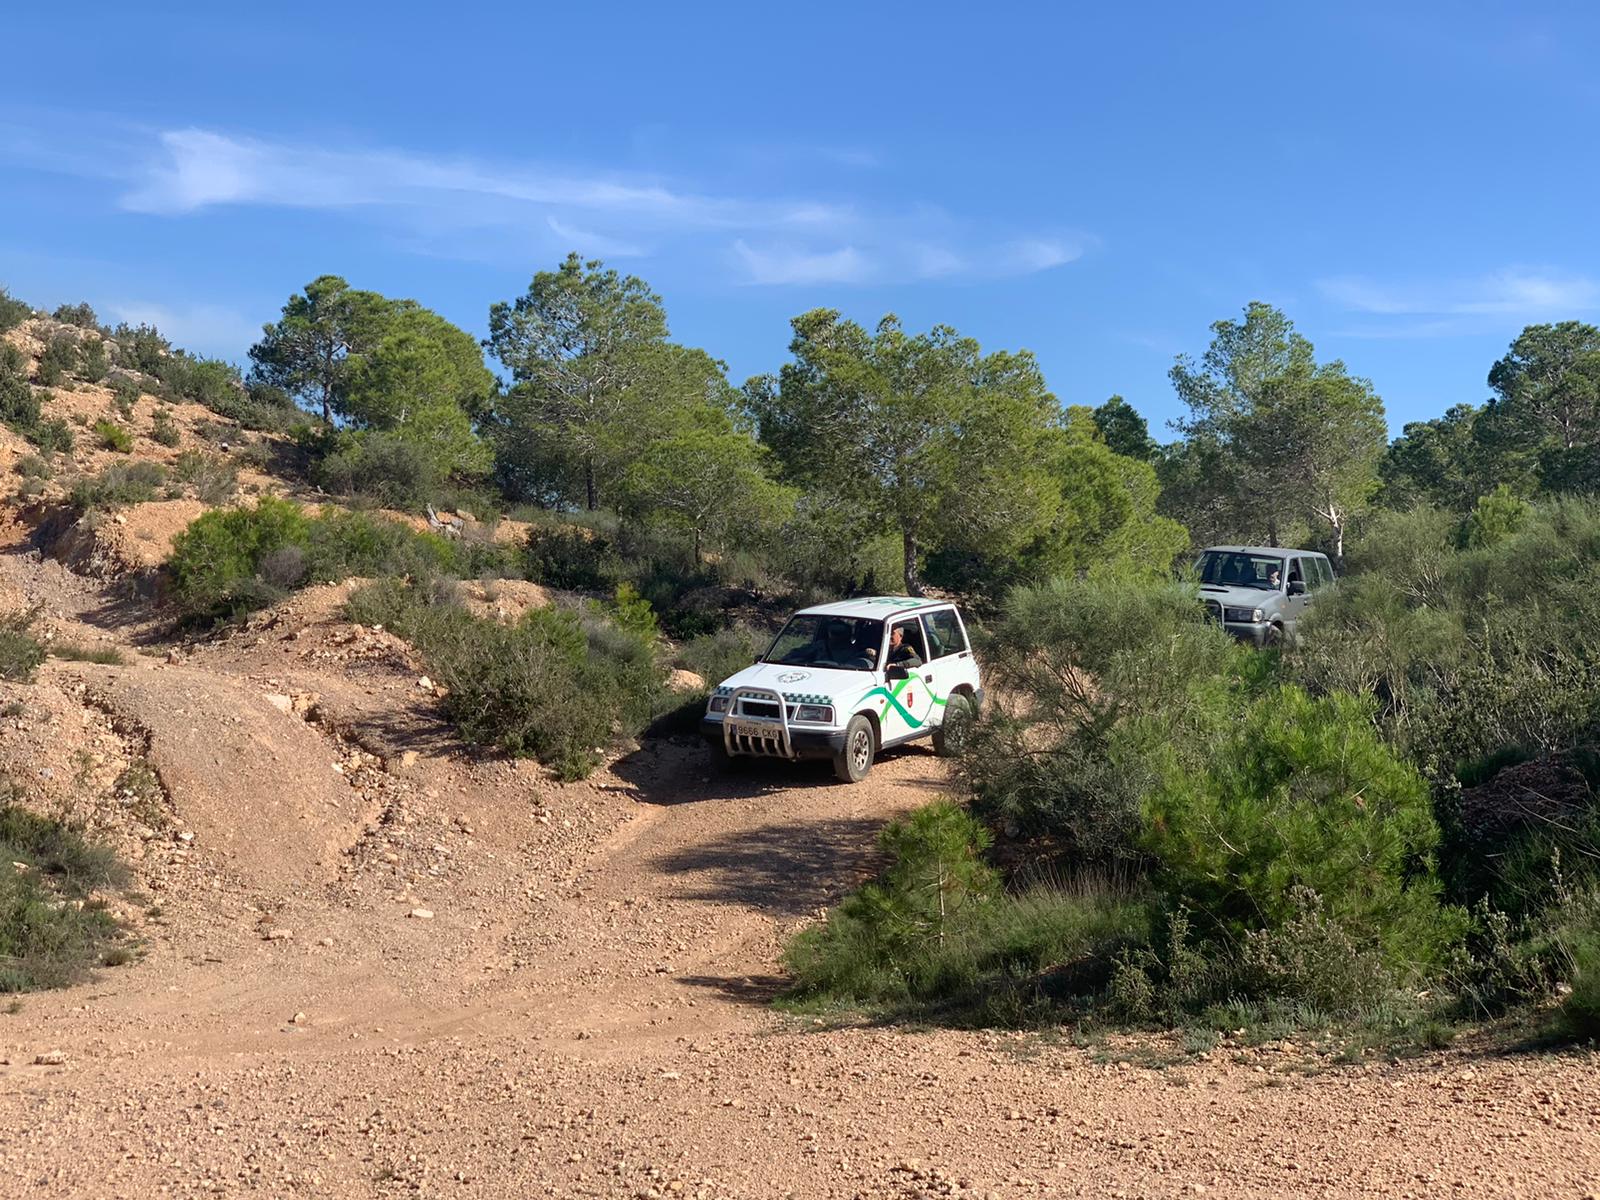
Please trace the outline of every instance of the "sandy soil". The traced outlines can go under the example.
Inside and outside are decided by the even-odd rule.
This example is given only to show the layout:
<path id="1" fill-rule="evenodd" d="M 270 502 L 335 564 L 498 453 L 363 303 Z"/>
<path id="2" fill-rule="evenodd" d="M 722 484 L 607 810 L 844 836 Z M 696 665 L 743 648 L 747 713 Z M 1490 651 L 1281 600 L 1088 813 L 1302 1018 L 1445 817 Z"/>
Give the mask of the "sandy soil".
<path id="1" fill-rule="evenodd" d="M 125 646 L 125 666 L 50 661 L 34 685 L 0 685 L 0 705 L 22 704 L 0 727 L 0 765 L 32 783 L 42 804 L 82 804 L 136 867 L 135 893 L 118 901 L 146 945 L 142 959 L 63 992 L 30 995 L 0 1021 L 0 1195 L 118 1197 L 182 1195 L 726 1197 L 1111 1196 L 1583 1196 L 1600 1191 L 1600 1062 L 1593 1053 L 1481 1054 L 1469 1047 L 1409 1062 L 1340 1066 L 1286 1043 L 1251 1051 L 1229 1047 L 1155 1068 L 1159 1040 L 1079 1048 L 1063 1037 L 817 1024 L 773 1011 L 782 940 L 872 870 L 872 835 L 885 819 L 940 792 L 942 765 L 922 748 L 891 755 L 857 788 L 837 784 L 826 767 L 764 768 L 713 778 L 693 742 L 650 740 L 583 784 L 555 785 L 535 765 L 470 754 L 454 742 L 405 643 L 338 618 L 345 587 L 314 588 L 227 636 L 174 648 L 150 611 L 15 545 L 0 557 L 0 607 L 37 604 L 52 635 Z M 141 762 L 155 771 L 159 795 L 122 795 L 116 781 Z"/>

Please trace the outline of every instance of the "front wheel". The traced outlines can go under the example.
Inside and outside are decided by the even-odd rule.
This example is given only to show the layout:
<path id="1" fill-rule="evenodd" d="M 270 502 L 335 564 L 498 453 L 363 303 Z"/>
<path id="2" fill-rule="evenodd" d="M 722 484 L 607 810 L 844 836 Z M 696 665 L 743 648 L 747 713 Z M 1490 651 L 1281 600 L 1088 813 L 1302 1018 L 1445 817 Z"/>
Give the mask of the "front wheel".
<path id="1" fill-rule="evenodd" d="M 856 783 L 866 778 L 871 768 L 876 745 L 871 723 L 865 716 L 857 715 L 851 719 L 846 728 L 843 749 L 833 757 L 834 772 L 840 780 L 847 783 Z"/>
<path id="2" fill-rule="evenodd" d="M 949 697 L 941 723 L 933 731 L 932 742 L 936 754 L 942 757 L 953 757 L 959 754 L 966 744 L 970 734 L 972 722 L 976 719 L 976 706 L 972 697 L 964 692 L 957 692 Z"/>

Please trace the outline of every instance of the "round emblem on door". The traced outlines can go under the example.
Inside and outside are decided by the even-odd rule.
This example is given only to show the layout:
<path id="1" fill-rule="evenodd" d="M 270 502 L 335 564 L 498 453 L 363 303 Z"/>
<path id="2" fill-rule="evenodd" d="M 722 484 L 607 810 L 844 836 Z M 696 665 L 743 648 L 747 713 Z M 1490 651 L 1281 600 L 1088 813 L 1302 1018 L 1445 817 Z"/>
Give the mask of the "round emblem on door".
<path id="1" fill-rule="evenodd" d="M 792 671 L 777 676 L 777 682 L 784 684 L 793 684 L 801 682 L 809 678 L 811 673 L 803 671 Z"/>

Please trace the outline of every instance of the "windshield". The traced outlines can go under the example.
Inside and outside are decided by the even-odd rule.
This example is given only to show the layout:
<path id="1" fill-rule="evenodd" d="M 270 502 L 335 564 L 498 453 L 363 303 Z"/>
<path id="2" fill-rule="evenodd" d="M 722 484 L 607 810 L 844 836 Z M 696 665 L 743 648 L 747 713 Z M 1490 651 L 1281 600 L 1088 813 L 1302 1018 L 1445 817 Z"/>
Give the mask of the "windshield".
<path id="1" fill-rule="evenodd" d="M 762 661 L 769 663 L 812 666 L 865 671 L 873 671 L 882 641 L 883 623 L 877 619 L 802 614 L 792 618 L 775 640 Z"/>
<path id="2" fill-rule="evenodd" d="M 1201 584 L 1225 587 L 1241 587 L 1273 591 L 1278 590 L 1283 576 L 1283 558 L 1231 551 L 1206 551 L 1197 562 Z"/>

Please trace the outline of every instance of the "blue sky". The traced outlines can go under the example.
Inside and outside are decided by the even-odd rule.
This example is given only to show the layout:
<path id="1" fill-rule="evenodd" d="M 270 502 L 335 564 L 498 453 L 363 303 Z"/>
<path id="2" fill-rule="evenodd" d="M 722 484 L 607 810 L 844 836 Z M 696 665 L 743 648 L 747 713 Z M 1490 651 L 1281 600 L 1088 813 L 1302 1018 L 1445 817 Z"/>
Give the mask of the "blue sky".
<path id="1" fill-rule="evenodd" d="M 1119 391 L 1148 416 L 1159 437 L 1178 407 L 1165 377 L 1175 354 L 1203 351 L 1211 324 L 1258 298 L 1283 306 L 1320 352 L 1375 381 L 1394 427 L 1485 396 L 1487 368 L 1527 322 L 1600 318 L 1600 250 L 1594 213 L 1600 186 L 1600 9 L 1585 4 L 817 5 L 144 4 L 78 4 L 71 21 L 37 3 L 7 15 L 6 102 L 0 109 L 0 282 L 38 305 L 88 298 L 106 319 L 153 320 L 184 346 L 236 360 L 289 293 L 322 272 L 431 306 L 481 336 L 489 303 L 517 295 L 572 248 L 648 279 L 666 299 L 674 336 L 725 358 L 736 381 L 782 363 L 793 314 L 827 305 L 867 323 L 892 310 L 913 328 L 948 322 L 992 348 L 1033 349 L 1063 403 L 1093 403 Z"/>

